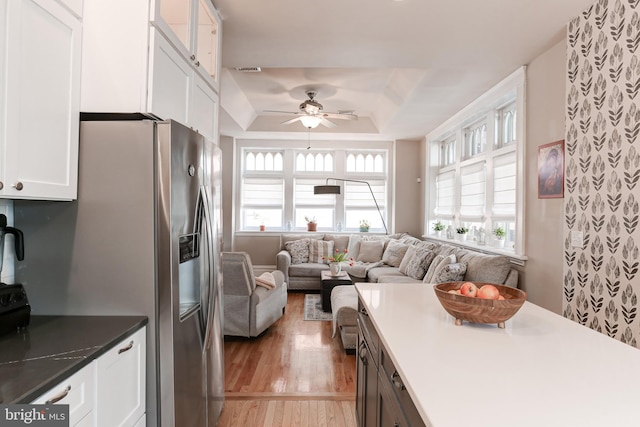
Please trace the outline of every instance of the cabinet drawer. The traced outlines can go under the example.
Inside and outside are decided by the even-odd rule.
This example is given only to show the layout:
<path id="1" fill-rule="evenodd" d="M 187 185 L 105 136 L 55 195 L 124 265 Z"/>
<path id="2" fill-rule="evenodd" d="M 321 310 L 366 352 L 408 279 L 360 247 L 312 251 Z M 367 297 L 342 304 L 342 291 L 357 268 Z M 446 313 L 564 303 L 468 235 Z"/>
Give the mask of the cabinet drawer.
<path id="1" fill-rule="evenodd" d="M 132 426 L 144 414 L 146 405 L 145 394 L 145 370 L 146 328 L 142 328 L 132 335 L 126 338 L 96 360 L 97 382 L 97 409 L 96 414 L 97 426 Z"/>
<path id="2" fill-rule="evenodd" d="M 377 368 L 378 364 L 379 342 L 379 338 L 374 326 L 366 310 L 360 301 L 358 303 L 358 323 L 360 326 L 360 330 L 364 338 L 366 343 L 370 350 L 373 357 L 374 362 Z"/>
<path id="3" fill-rule="evenodd" d="M 404 385 L 404 381 L 400 376 L 388 354 L 387 350 L 382 346 L 380 354 L 380 374 L 389 386 L 389 388 L 399 403 L 403 413 L 407 420 L 409 425 L 418 427 L 425 425 L 406 388 Z"/>
<path id="4" fill-rule="evenodd" d="M 93 413 L 95 406 L 95 394 L 94 390 L 95 378 L 95 361 L 57 385 L 44 394 L 39 398 L 32 402 L 32 404 L 69 404 L 69 410 L 70 426 L 83 425 L 93 425 Z"/>

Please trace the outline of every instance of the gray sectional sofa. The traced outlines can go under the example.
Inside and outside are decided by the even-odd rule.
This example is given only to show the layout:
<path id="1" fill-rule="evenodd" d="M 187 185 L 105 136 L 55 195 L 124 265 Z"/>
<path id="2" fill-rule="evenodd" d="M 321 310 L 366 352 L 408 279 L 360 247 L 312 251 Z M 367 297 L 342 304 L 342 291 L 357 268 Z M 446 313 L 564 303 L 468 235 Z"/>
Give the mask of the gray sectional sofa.
<path id="1" fill-rule="evenodd" d="M 346 235 L 340 234 L 307 233 L 303 234 L 285 234 L 281 236 L 280 249 L 276 259 L 277 269 L 283 273 L 289 290 L 320 290 L 320 271 L 329 269 L 328 264 L 324 263 L 318 257 L 322 250 L 330 252 L 348 250 L 349 256 L 354 258 L 354 266 L 343 263 L 343 269 L 351 275 L 354 281 L 363 281 L 388 283 L 409 282 L 435 283 L 459 280 L 494 283 L 517 287 L 518 281 L 518 271 L 513 268 L 508 257 L 500 255 L 487 254 L 453 245 L 421 240 L 404 233 L 386 236 L 359 234 Z M 321 249 L 304 254 L 305 243 Z"/>

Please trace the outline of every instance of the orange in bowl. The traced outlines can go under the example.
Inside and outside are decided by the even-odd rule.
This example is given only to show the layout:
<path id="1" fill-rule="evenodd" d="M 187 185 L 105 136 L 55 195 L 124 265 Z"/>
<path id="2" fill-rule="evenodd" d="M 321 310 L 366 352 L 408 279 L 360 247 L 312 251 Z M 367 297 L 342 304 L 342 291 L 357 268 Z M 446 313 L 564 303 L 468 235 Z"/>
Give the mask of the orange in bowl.
<path id="1" fill-rule="evenodd" d="M 519 310 L 526 300 L 527 296 L 526 292 L 519 289 L 502 285 L 492 284 L 499 290 L 500 294 L 505 299 L 487 299 L 474 297 L 470 297 L 448 292 L 452 290 L 458 290 L 464 282 L 448 282 L 434 285 L 434 290 L 438 299 L 445 310 L 456 319 L 455 324 L 460 326 L 464 320 L 475 323 L 496 323 L 500 329 L 505 327 L 504 322 L 512 317 Z M 488 283 L 474 282 L 478 288 Z"/>

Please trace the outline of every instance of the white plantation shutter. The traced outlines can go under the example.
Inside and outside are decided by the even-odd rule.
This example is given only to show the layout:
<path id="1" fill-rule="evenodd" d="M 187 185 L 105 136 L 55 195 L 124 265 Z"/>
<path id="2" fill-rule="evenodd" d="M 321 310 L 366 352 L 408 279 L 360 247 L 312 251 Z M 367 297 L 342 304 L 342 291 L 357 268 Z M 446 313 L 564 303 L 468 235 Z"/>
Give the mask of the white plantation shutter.
<path id="1" fill-rule="evenodd" d="M 461 168 L 461 202 L 460 213 L 462 217 L 480 217 L 484 216 L 485 210 L 486 175 L 484 162 L 479 162 Z"/>
<path id="2" fill-rule="evenodd" d="M 436 179 L 436 196 L 437 202 L 435 210 L 436 215 L 441 216 L 453 216 L 455 212 L 455 171 L 451 170 L 451 171 L 440 173 Z"/>
<path id="3" fill-rule="evenodd" d="M 516 164 L 516 154 L 513 152 L 508 154 L 500 156 L 494 158 L 493 163 L 494 189 L 493 200 L 494 198 L 492 212 L 495 216 L 516 218 L 516 191 L 517 187 Z"/>

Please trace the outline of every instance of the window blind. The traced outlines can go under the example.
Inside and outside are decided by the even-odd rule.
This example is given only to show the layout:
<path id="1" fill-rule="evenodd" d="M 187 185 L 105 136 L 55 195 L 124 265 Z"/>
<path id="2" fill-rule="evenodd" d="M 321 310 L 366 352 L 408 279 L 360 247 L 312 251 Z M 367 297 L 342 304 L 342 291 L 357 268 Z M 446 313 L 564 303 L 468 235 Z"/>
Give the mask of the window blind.
<path id="1" fill-rule="evenodd" d="M 494 192 L 493 196 L 494 200 L 492 211 L 493 215 L 504 217 L 511 217 L 515 218 L 516 212 L 516 190 L 517 186 L 516 173 L 516 154 L 514 152 L 496 157 L 493 159 Z"/>
<path id="2" fill-rule="evenodd" d="M 436 196 L 437 204 L 435 210 L 436 215 L 441 216 L 453 216 L 455 209 L 455 171 L 444 172 L 439 174 L 436 179 Z"/>
<path id="3" fill-rule="evenodd" d="M 480 217 L 484 215 L 485 211 L 486 174 L 485 171 L 485 162 L 479 162 L 461 168 L 461 203 L 460 212 L 461 216 L 472 217 Z"/>

